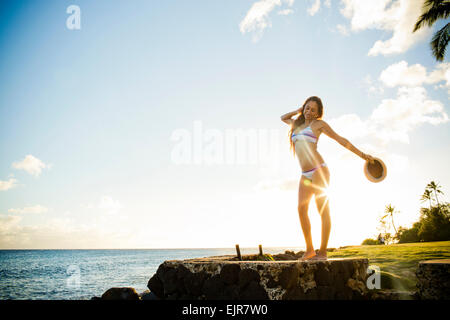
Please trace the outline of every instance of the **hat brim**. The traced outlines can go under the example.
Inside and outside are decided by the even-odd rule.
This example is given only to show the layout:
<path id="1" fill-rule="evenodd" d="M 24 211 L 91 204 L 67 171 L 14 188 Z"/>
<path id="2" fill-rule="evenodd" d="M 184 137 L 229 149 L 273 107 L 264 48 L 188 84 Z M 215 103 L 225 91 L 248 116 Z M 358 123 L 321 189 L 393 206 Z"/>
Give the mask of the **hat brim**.
<path id="1" fill-rule="evenodd" d="M 376 183 L 380 182 L 384 180 L 387 174 L 387 169 L 385 164 L 381 159 L 374 157 L 373 157 L 375 161 L 375 165 L 377 168 L 379 172 L 381 168 L 381 173 L 375 176 L 372 171 L 374 171 L 372 167 L 373 165 L 367 160 L 364 165 L 364 173 L 367 179 L 372 182 Z"/>

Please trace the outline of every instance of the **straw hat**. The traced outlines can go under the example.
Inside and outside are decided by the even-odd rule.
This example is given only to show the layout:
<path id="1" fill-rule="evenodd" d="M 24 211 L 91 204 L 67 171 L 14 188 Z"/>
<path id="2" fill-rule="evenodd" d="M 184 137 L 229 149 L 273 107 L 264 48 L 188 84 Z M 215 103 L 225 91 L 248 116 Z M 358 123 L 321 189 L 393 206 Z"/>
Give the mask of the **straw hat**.
<path id="1" fill-rule="evenodd" d="M 387 170 L 386 166 L 382 160 L 378 158 L 374 157 L 373 156 L 374 162 L 373 164 L 371 163 L 367 160 L 364 165 L 364 171 L 366 178 L 370 181 L 375 183 L 380 182 L 385 178 L 387 174 Z"/>

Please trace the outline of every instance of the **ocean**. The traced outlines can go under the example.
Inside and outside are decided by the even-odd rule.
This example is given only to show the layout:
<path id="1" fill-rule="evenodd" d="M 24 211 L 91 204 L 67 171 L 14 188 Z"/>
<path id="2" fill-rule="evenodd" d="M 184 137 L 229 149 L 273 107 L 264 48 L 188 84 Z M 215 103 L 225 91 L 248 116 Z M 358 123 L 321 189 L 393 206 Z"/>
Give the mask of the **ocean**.
<path id="1" fill-rule="evenodd" d="M 60 250 L 0 250 L 0 299 L 29 300 L 88 300 L 95 296 L 100 296 L 108 289 L 112 287 L 134 287 L 139 294 L 147 289 L 147 283 L 156 271 L 159 265 L 166 260 L 175 260 L 222 255 L 236 255 L 235 248 L 221 248 L 209 249 L 124 249 Z M 275 254 L 282 253 L 286 250 L 292 250 L 296 252 L 304 249 L 300 247 L 280 247 L 276 248 L 263 248 L 265 253 Z M 241 248 L 241 254 L 258 254 L 258 248 Z"/>

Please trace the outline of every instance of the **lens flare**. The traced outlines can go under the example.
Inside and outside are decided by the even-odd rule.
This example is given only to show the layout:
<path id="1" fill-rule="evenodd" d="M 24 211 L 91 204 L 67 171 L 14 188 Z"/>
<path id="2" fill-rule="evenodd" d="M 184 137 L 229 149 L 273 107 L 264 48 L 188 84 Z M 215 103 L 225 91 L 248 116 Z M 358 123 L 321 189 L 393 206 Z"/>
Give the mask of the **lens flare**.
<path id="1" fill-rule="evenodd" d="M 329 202 L 328 191 L 328 181 L 327 177 L 323 174 L 322 170 L 318 170 L 317 172 L 320 176 L 320 179 L 324 184 L 325 185 L 313 184 L 310 182 L 312 186 L 316 189 L 315 191 L 315 195 L 316 201 L 318 200 L 322 203 L 321 208 L 318 208 L 318 213 L 322 216 L 323 211 L 326 207 Z"/>

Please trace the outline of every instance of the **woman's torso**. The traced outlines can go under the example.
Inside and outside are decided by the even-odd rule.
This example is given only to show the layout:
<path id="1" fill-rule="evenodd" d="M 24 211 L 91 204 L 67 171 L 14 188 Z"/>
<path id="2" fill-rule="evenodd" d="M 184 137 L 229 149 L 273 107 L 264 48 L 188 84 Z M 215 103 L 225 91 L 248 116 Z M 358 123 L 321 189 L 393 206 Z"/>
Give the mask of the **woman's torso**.
<path id="1" fill-rule="evenodd" d="M 320 135 L 320 125 L 318 121 L 314 121 L 308 125 L 304 124 L 294 129 L 292 133 L 293 137 L 292 138 L 294 143 L 295 151 L 297 155 L 302 171 L 307 171 L 312 169 L 325 162 L 322 157 L 317 150 L 317 145 L 318 139 Z"/>

